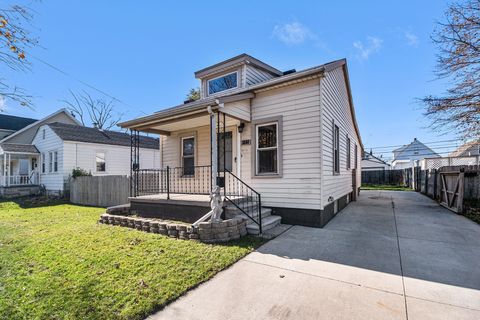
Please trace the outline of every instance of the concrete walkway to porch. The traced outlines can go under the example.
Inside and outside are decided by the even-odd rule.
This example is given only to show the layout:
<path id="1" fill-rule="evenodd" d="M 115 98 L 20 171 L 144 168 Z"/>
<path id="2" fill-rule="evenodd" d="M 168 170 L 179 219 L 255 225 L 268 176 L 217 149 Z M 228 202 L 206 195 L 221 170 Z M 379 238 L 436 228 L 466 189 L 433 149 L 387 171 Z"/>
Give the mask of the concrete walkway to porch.
<path id="1" fill-rule="evenodd" d="M 443 208 L 428 198 L 414 192 L 362 191 L 358 201 L 351 204 L 341 212 L 323 229 L 310 228 L 297 226 L 292 228 L 190 292 L 150 318 L 155 319 L 395 319 L 480 319 L 480 226 Z"/>

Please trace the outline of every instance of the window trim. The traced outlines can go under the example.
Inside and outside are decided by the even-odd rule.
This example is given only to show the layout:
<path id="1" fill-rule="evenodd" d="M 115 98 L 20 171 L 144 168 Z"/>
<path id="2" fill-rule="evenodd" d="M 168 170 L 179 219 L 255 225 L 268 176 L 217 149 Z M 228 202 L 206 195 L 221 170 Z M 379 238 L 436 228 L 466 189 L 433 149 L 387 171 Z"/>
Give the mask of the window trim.
<path id="1" fill-rule="evenodd" d="M 346 169 L 349 170 L 351 169 L 351 140 L 347 133 L 346 138 L 346 148 L 347 146 L 346 153 Z"/>
<path id="2" fill-rule="evenodd" d="M 358 147 L 356 143 L 355 142 L 354 151 L 354 156 L 355 160 L 354 167 L 356 170 L 358 167 Z"/>
<path id="3" fill-rule="evenodd" d="M 283 116 L 278 116 L 276 117 L 272 117 L 255 120 L 251 122 L 251 155 L 252 153 L 251 161 L 251 178 L 279 178 L 283 177 Z M 257 165 L 258 127 L 260 126 L 269 125 L 272 124 L 277 124 L 277 173 L 264 173 L 258 174 Z"/>
<path id="4" fill-rule="evenodd" d="M 41 173 L 43 174 L 47 173 L 46 168 L 46 157 L 44 152 L 42 153 L 41 154 Z"/>
<path id="5" fill-rule="evenodd" d="M 48 173 L 53 173 L 53 151 L 49 151 L 48 154 Z"/>
<path id="6" fill-rule="evenodd" d="M 186 178 L 194 177 L 195 175 L 196 157 L 197 148 L 196 141 L 196 136 L 194 135 L 186 135 L 180 137 L 180 166 L 182 169 L 182 177 L 188 177 Z M 187 139 L 193 139 L 193 147 L 194 145 L 193 155 L 186 157 L 192 157 L 193 159 L 194 172 L 190 175 L 186 175 L 184 172 L 184 158 L 183 151 L 184 153 L 183 146 L 183 141 Z"/>
<path id="7" fill-rule="evenodd" d="M 340 127 L 335 124 L 337 123 L 333 122 L 333 134 L 332 139 L 333 137 L 333 142 L 332 146 L 333 148 L 332 152 L 333 166 L 333 174 L 335 175 L 339 175 L 340 173 Z"/>
<path id="8" fill-rule="evenodd" d="M 229 72 L 210 79 L 206 80 L 206 92 L 207 96 L 215 95 L 216 94 L 225 92 L 239 88 L 239 72 L 238 70 L 234 70 L 236 71 Z M 209 86 L 210 81 L 212 81 L 220 78 L 225 77 L 232 74 L 236 74 L 236 86 L 234 87 L 219 91 L 212 93 L 210 93 Z"/>
<path id="9" fill-rule="evenodd" d="M 53 152 L 53 172 L 56 173 L 58 172 L 58 151 L 56 150 L 54 151 Z"/>
<path id="10" fill-rule="evenodd" d="M 103 150 L 96 150 L 95 153 L 94 164 L 96 174 L 97 173 L 107 173 L 107 167 L 106 163 L 108 162 L 106 160 L 107 156 L 107 152 Z M 97 164 L 97 154 L 100 154 L 98 153 L 103 153 L 104 155 L 105 170 L 103 171 L 98 171 Z"/>

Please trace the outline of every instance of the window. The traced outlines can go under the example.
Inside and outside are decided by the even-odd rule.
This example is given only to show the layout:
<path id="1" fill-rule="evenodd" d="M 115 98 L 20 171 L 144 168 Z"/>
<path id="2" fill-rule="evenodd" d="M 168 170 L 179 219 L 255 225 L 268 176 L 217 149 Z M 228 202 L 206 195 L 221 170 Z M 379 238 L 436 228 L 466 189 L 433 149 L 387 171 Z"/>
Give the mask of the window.
<path id="1" fill-rule="evenodd" d="M 41 168 L 42 173 L 45 173 L 46 171 L 46 157 L 45 153 L 43 153 L 41 154 L 42 162 L 42 170 Z"/>
<path id="2" fill-rule="evenodd" d="M 46 131 L 44 128 L 42 131 L 42 139 L 45 140 L 46 135 Z"/>
<path id="3" fill-rule="evenodd" d="M 54 158 L 53 156 L 53 168 L 54 172 L 58 172 L 58 153 L 56 150 L 53 154 Z"/>
<path id="4" fill-rule="evenodd" d="M 48 159 L 49 161 L 48 166 L 50 174 L 51 173 L 53 169 L 53 152 L 49 152 L 48 155 L 49 153 L 49 159 Z"/>
<path id="5" fill-rule="evenodd" d="M 351 168 L 351 141 L 347 134 L 346 142 L 347 140 L 346 148 L 347 146 L 347 160 L 346 158 L 347 163 L 346 166 L 347 170 Z"/>
<path id="6" fill-rule="evenodd" d="M 278 165 L 278 123 L 276 122 L 274 123 L 269 123 L 256 126 L 256 175 L 274 174 L 279 174 Z"/>
<path id="7" fill-rule="evenodd" d="M 96 155 L 96 171 L 99 172 L 105 172 L 106 170 L 106 164 L 105 157 L 105 153 L 101 152 L 97 152 Z"/>
<path id="8" fill-rule="evenodd" d="M 182 138 L 182 159 L 183 175 L 186 176 L 193 176 L 195 172 L 195 138 L 193 137 L 184 137 L 186 138 Z"/>
<path id="9" fill-rule="evenodd" d="M 354 150 L 354 160 L 355 158 L 354 168 L 357 169 L 357 165 L 358 161 L 357 159 L 357 155 L 358 149 L 357 151 L 357 146 L 355 143 Z"/>
<path id="10" fill-rule="evenodd" d="M 212 94 L 230 89 L 238 87 L 237 86 L 237 72 L 235 72 L 216 78 L 207 81 L 208 87 L 208 95 Z"/>
<path id="11" fill-rule="evenodd" d="M 333 162 L 334 169 L 334 173 L 339 173 L 340 171 L 339 150 L 340 144 L 339 140 L 340 138 L 339 131 L 339 127 L 336 125 L 334 125 L 334 129 L 333 136 L 334 140 L 333 147 L 333 152 L 334 164 Z"/>

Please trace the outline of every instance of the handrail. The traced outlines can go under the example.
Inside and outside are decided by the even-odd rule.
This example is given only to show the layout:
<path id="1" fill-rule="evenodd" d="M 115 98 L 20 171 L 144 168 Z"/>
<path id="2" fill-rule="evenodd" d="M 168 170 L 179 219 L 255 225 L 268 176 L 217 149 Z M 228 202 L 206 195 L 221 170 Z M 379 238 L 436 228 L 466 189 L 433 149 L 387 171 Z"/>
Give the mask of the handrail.
<path id="1" fill-rule="evenodd" d="M 262 235 L 262 216 L 261 195 L 255 190 L 230 171 L 224 167 L 224 177 L 225 181 L 224 190 L 224 198 L 232 204 L 256 224 L 259 226 L 259 231 Z M 258 221 L 254 218 L 255 214 L 254 215 L 255 211 L 251 212 L 248 210 L 252 208 L 256 209 L 258 213 Z M 233 178 L 233 184 L 231 179 L 227 179 L 227 174 Z"/>

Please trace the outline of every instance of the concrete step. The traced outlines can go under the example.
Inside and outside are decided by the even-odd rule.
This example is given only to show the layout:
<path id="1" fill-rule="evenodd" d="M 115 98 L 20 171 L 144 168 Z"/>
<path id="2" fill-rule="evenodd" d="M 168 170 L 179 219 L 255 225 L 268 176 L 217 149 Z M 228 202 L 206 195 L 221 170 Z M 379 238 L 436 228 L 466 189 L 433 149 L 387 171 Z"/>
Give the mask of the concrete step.
<path id="1" fill-rule="evenodd" d="M 272 210 L 269 208 L 262 208 L 262 219 L 271 216 Z M 252 212 L 251 210 L 249 213 L 248 211 L 249 216 L 253 218 L 254 219 L 258 219 L 258 215 L 257 211 Z M 252 221 L 246 217 L 244 213 L 238 210 L 239 211 L 235 211 L 236 215 L 244 216 L 249 220 L 247 221 Z M 252 223 L 254 223 L 253 221 Z"/>
<path id="2" fill-rule="evenodd" d="M 265 218 L 262 217 L 262 231 L 264 232 L 273 228 L 277 226 L 281 223 L 281 217 L 279 216 L 271 215 Z M 251 223 L 247 223 L 247 230 L 249 234 L 258 235 L 259 233 L 259 227 L 256 223 L 252 222 Z"/>

